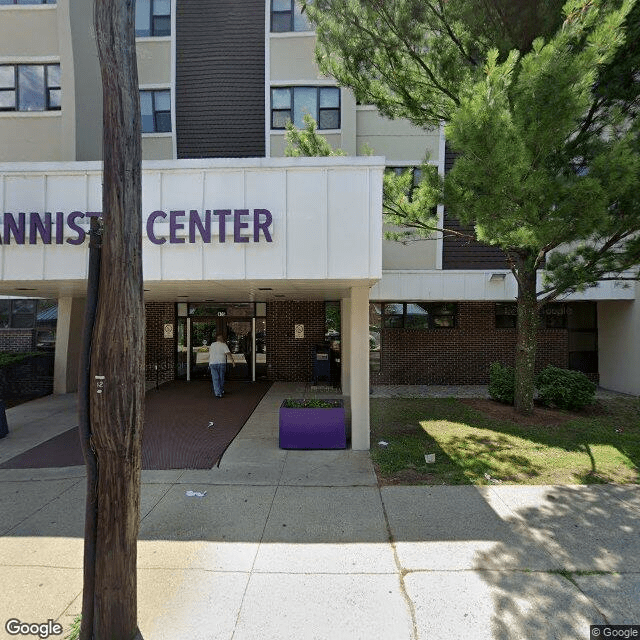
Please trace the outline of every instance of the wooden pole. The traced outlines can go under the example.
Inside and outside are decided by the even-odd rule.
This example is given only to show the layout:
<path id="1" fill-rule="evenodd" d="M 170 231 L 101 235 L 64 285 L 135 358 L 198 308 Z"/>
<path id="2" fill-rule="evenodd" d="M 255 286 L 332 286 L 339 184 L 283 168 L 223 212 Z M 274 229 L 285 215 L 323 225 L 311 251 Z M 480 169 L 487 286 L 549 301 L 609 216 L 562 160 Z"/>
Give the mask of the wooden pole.
<path id="1" fill-rule="evenodd" d="M 141 131 L 134 20 L 135 0 L 95 0 L 95 27 L 103 90 L 103 238 L 98 302 L 92 340 L 90 376 L 90 402 L 91 440 L 97 459 L 97 516 L 93 640 L 127 640 L 140 636 L 137 626 L 137 580 L 136 567 L 140 496 L 141 444 L 144 413 L 144 317 L 142 263 L 141 200 Z"/>

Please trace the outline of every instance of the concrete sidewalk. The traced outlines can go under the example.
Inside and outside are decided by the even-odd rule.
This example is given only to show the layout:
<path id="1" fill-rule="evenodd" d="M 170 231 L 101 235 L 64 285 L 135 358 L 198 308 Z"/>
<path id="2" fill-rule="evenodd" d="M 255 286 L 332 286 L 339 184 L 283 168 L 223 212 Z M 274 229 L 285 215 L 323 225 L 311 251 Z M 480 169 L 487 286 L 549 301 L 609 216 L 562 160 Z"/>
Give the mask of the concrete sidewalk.
<path id="1" fill-rule="evenodd" d="M 557 638 L 571 640 L 589 637 L 589 624 L 640 624 L 640 494 L 638 486 L 491 486 L 379 487 L 367 452 L 283 451 L 277 447 L 277 411 L 282 398 L 302 392 L 295 385 L 275 384 L 224 456 L 220 468 L 202 471 L 148 471 L 142 473 L 142 500 L 138 563 L 139 623 L 144 639 L 299 640 L 303 639 L 398 640 Z M 3 623 L 11 617 L 28 622 L 61 621 L 67 628 L 81 607 L 84 500 L 84 467 L 62 469 L 0 470 L 0 637 L 8 637 Z M 75 397 L 42 399 L 7 411 L 11 435 L 0 442 L 0 460 L 8 459 L 7 449 L 18 452 L 75 424 Z M 186 496 L 188 490 L 207 492 L 203 498 Z"/>

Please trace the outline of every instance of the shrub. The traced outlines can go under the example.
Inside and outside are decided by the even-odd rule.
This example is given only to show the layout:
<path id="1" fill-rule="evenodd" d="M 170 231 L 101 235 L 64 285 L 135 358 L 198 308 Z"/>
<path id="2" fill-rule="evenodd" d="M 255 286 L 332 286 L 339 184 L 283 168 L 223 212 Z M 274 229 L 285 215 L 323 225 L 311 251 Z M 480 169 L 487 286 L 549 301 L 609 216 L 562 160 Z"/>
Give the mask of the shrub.
<path id="1" fill-rule="evenodd" d="M 489 374 L 490 379 L 488 389 L 490 396 L 495 400 L 507 404 L 513 405 L 514 401 L 515 380 L 513 368 L 503 365 L 499 362 L 495 362 L 490 365 Z"/>
<path id="2" fill-rule="evenodd" d="M 595 398 L 596 385 L 590 381 L 583 372 L 567 370 L 551 366 L 547 366 L 536 378 L 536 384 L 539 399 L 545 406 L 554 406 L 561 409 L 573 410 L 582 408 L 593 403 Z"/>
<path id="3" fill-rule="evenodd" d="M 0 352 L 0 367 L 6 366 L 12 364 L 19 362 L 25 359 L 36 355 L 40 355 L 39 352 L 22 352 L 18 353 L 14 352 Z"/>

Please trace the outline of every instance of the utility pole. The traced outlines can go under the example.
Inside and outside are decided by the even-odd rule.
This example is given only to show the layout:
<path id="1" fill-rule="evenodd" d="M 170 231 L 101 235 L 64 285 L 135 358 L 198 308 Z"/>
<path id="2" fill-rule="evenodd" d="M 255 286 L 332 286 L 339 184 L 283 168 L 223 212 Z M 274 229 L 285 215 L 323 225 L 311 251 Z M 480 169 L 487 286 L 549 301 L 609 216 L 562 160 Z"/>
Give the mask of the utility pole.
<path id="1" fill-rule="evenodd" d="M 139 528 L 141 445 L 144 411 L 144 321 L 141 218 L 141 135 L 139 94 L 135 42 L 135 0 L 94 0 L 95 31 L 103 87 L 103 154 L 102 245 L 98 267 L 94 261 L 94 271 L 99 272 L 95 309 L 85 330 L 89 344 L 83 370 L 88 398 L 85 404 L 80 400 L 81 428 L 83 432 L 88 481 L 87 512 L 85 531 L 85 562 L 81 640 L 130 640 L 141 637 L 137 624 L 137 540 Z M 83 431 L 83 411 L 87 414 Z"/>

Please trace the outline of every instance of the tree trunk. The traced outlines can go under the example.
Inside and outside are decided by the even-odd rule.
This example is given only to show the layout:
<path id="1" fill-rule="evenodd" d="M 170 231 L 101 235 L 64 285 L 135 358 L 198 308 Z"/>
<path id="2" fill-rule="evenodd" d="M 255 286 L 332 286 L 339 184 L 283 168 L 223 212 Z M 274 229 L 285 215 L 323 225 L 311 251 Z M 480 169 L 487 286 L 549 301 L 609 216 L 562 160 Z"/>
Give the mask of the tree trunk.
<path id="1" fill-rule="evenodd" d="M 103 210 L 104 226 L 99 295 L 92 341 L 90 403 L 92 442 L 97 458 L 97 522 L 93 640 L 129 640 L 140 634 L 137 628 L 137 602 L 136 549 L 139 526 L 141 443 L 144 412 L 144 322 L 141 225 L 141 145 L 139 95 L 136 59 L 133 0 L 95 0 L 95 25 L 103 88 Z"/>
<path id="2" fill-rule="evenodd" d="M 535 387 L 535 367 L 538 319 L 538 312 L 536 290 L 536 271 L 525 267 L 519 270 L 519 281 L 517 307 L 517 339 L 515 361 L 515 382 L 514 405 L 517 412 L 524 414 L 531 414 L 533 410 L 533 403 Z"/>

